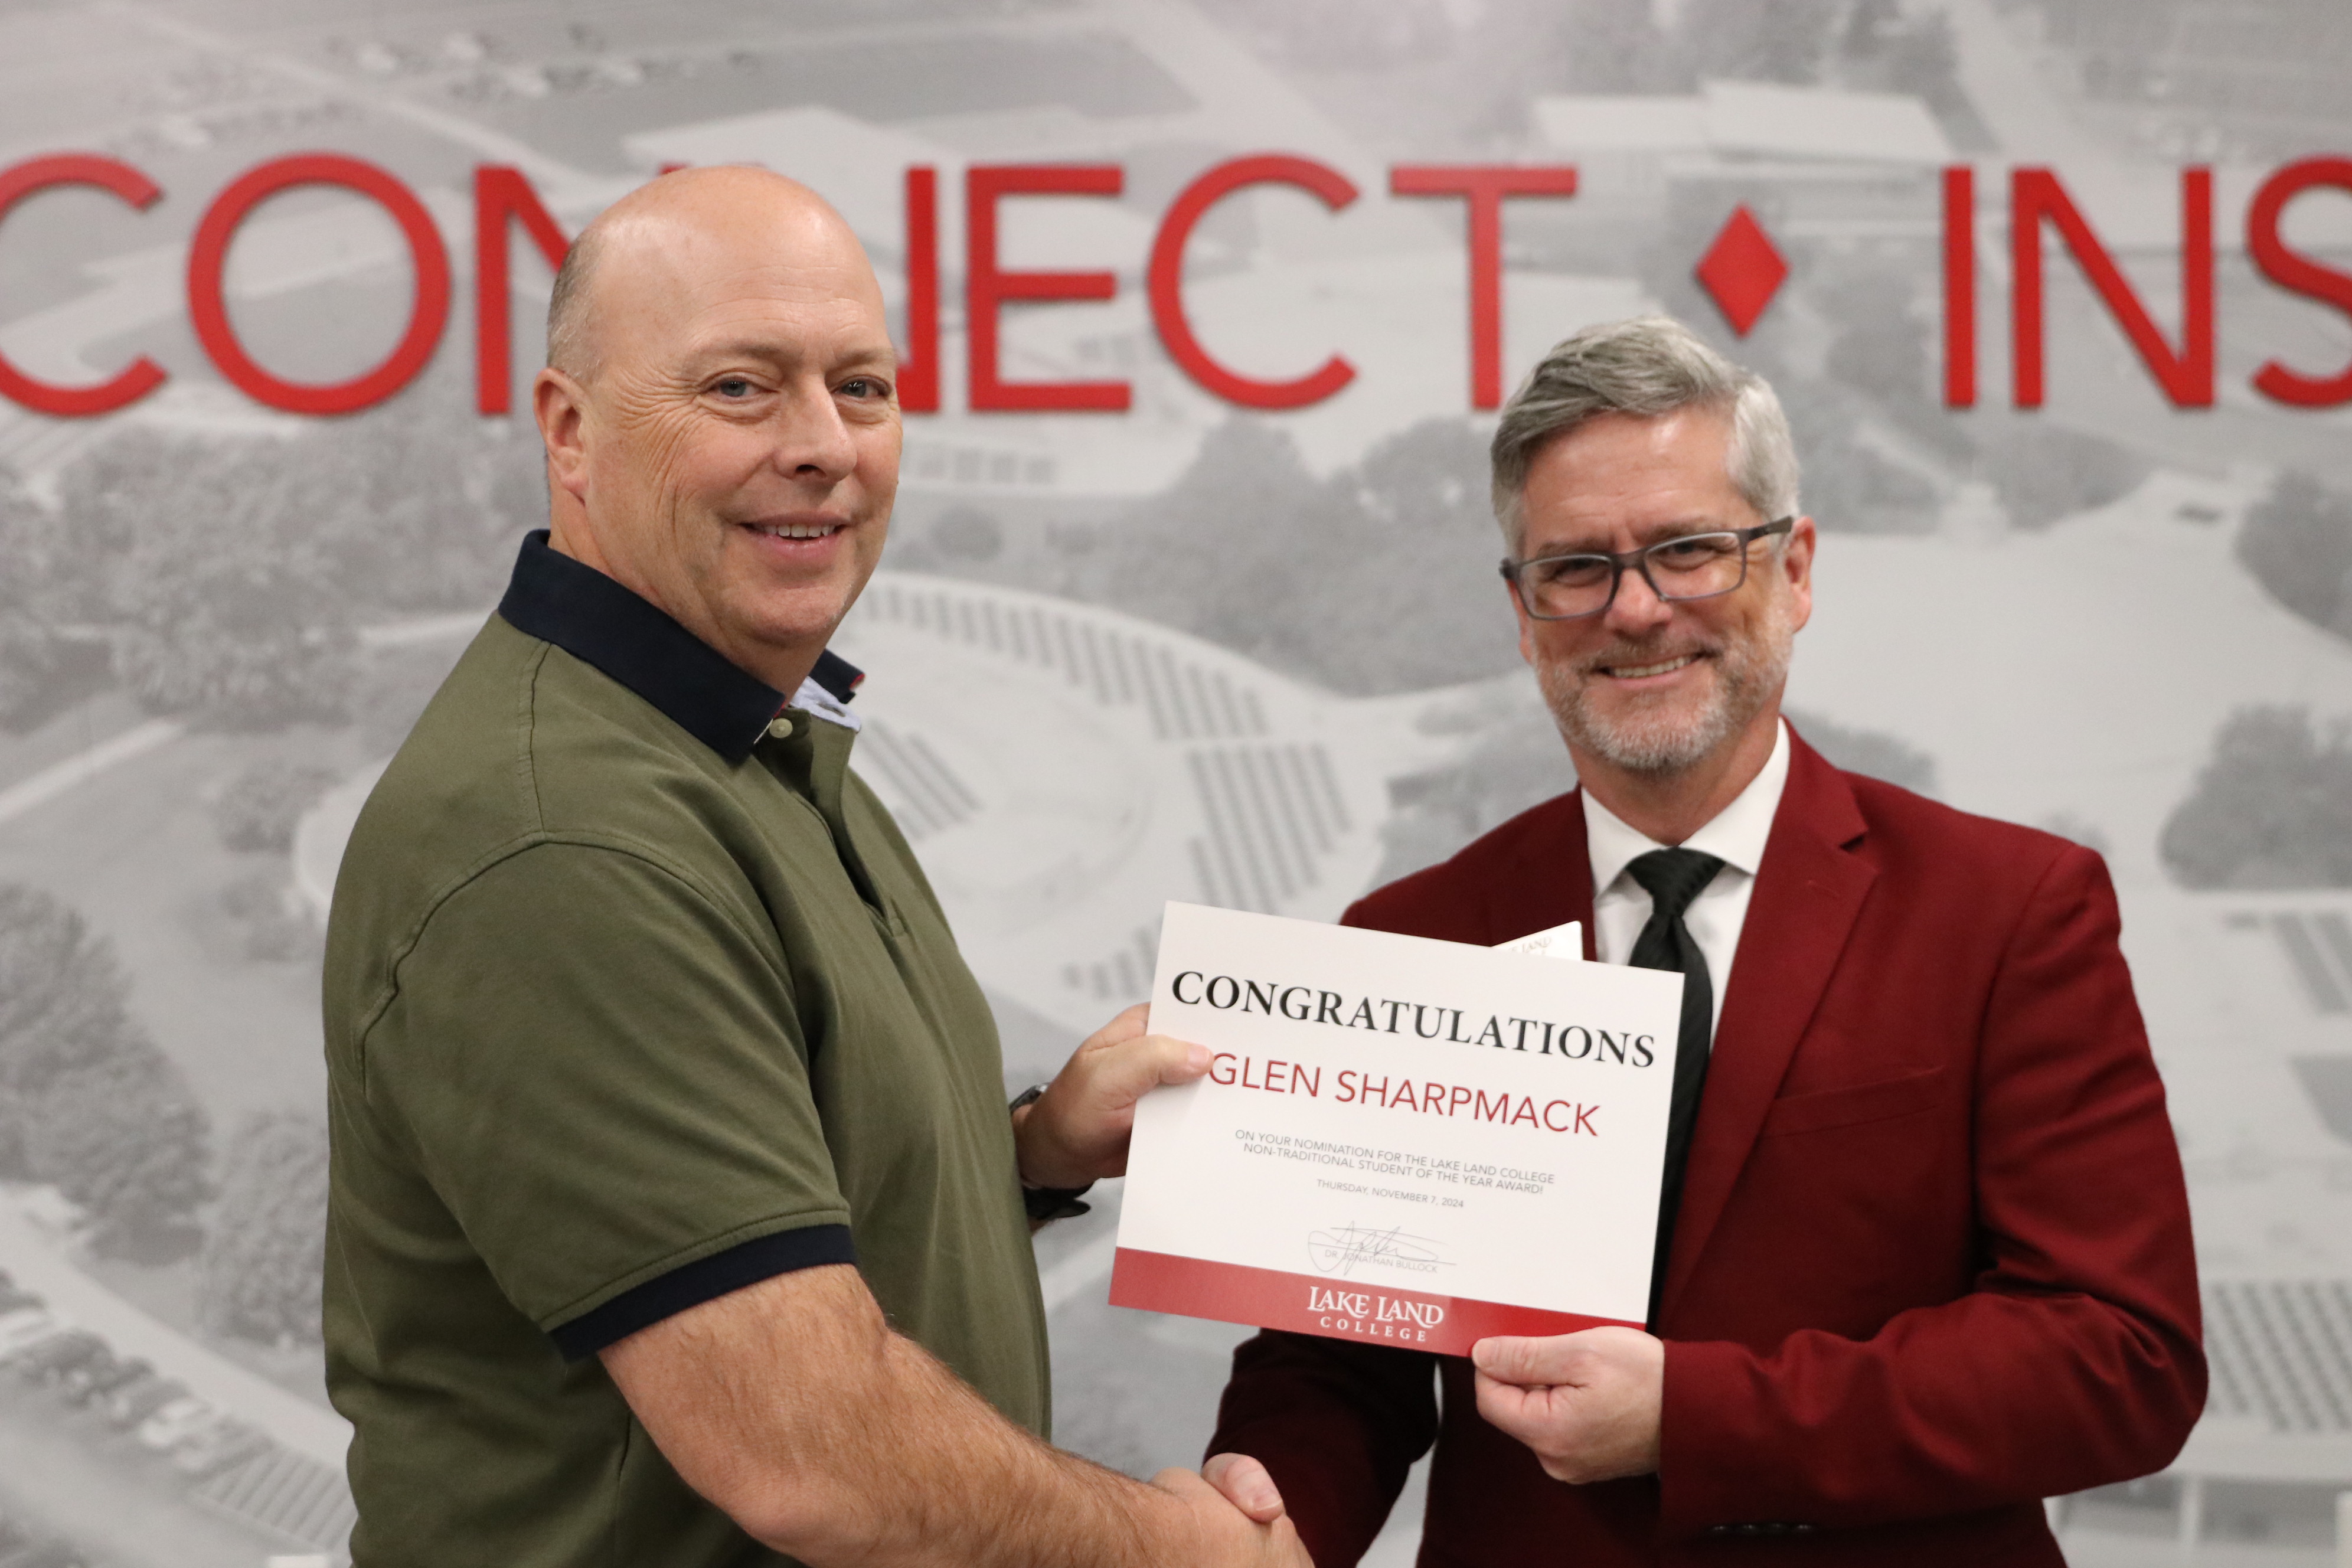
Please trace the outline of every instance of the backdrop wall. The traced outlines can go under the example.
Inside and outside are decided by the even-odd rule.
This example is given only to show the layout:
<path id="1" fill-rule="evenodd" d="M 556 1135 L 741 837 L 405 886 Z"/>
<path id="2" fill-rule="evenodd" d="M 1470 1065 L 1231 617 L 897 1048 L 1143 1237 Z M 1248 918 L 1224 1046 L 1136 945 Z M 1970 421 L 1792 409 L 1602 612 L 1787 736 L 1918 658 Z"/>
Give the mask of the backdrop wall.
<path id="1" fill-rule="evenodd" d="M 1807 734 L 1848 766 L 2083 840 L 2108 856 L 2196 1201 L 2216 1378 L 2210 1415 L 2171 1476 L 2065 1505 L 2076 1562 L 2320 1563 L 2352 1458 L 2352 111 L 2339 87 L 2352 27 L 2338 0 L 816 0 L 701 4 L 6 0 L 0 20 L 0 1529 L 68 1539 L 95 1563 L 206 1568 L 339 1549 L 351 1515 L 315 1363 L 323 1141 L 316 986 L 322 909 L 358 803 L 500 587 L 519 535 L 543 513 L 537 438 L 518 406 L 563 237 L 667 164 L 759 161 L 826 192 L 867 242 L 909 360 L 905 479 L 888 554 L 838 646 L 869 671 L 859 764 L 914 838 L 1000 1011 L 1011 1085 L 1033 1081 L 1142 987 L 1168 897 L 1319 918 L 1573 781 L 1515 648 L 1484 474 L 1492 408 L 1549 344 L 1587 322 L 1665 308 L 1774 379 L 1793 416 L 1822 541 L 1818 616 L 1801 638 L 1790 700 Z M 1064 1442 L 1136 1472 L 1199 1458 L 1233 1331 L 1105 1307 L 1117 1199 L 1042 1237 Z M 1410 1500 L 1377 1560 L 1410 1561 Z"/>

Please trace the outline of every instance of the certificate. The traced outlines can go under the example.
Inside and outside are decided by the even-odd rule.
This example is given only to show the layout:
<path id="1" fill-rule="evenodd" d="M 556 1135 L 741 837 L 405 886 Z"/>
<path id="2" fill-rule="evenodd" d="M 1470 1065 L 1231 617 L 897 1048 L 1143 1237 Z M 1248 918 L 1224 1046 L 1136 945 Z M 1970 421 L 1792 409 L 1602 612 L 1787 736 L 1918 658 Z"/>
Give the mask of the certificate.
<path id="1" fill-rule="evenodd" d="M 1171 902 L 1167 908 L 1151 998 L 1150 1030 L 1206 1046 L 1214 1054 L 1208 1078 L 1149 1094 L 1137 1109 L 1110 1300 L 1123 1306 L 1460 1354 L 1489 1334 L 1556 1334 L 1601 1324 L 1641 1325 L 1646 1314 L 1681 1000 L 1681 975 L 1514 952 Z"/>

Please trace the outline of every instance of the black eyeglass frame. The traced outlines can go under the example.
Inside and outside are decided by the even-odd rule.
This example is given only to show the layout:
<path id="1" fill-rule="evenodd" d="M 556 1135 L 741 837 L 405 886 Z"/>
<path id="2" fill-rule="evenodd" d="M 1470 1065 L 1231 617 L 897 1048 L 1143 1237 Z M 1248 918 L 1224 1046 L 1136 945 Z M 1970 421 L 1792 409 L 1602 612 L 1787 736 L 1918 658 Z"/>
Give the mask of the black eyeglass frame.
<path id="1" fill-rule="evenodd" d="M 1578 552 L 1519 561 L 1506 557 L 1500 564 L 1500 573 L 1530 618 L 1552 621 L 1581 619 L 1605 613 L 1612 605 L 1627 568 L 1637 570 L 1654 595 L 1663 603 L 1686 603 L 1720 596 L 1744 586 L 1749 565 L 1749 547 L 1759 539 L 1790 533 L 1795 520 L 1792 514 L 1750 528 L 1733 530 L 1708 530 L 1659 541 L 1632 552 Z M 1727 587 L 1697 595 L 1671 595 L 1662 589 L 1649 566 L 1650 554 L 1692 540 L 1727 535 L 1737 538 L 1742 574 L 1738 581 Z M 1608 595 L 1595 609 L 1569 616 L 1544 615 L 1532 607 L 1519 580 L 1520 571 L 1541 563 L 1570 560 L 1608 561 L 1612 573 Z"/>

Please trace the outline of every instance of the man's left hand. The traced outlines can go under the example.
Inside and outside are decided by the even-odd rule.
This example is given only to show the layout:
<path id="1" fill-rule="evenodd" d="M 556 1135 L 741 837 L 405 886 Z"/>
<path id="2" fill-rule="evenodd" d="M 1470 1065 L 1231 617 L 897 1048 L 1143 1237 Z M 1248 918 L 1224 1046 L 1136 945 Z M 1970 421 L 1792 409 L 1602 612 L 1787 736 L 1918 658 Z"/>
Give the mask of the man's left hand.
<path id="1" fill-rule="evenodd" d="M 1529 1447 L 1548 1475 L 1578 1485 L 1655 1472 L 1659 1465 L 1664 1346 L 1656 1337 L 1631 1328 L 1604 1327 L 1551 1338 L 1496 1337 L 1478 1342 L 1472 1349 L 1478 1411 L 1489 1423 Z"/>
<path id="2" fill-rule="evenodd" d="M 1014 1113 L 1013 1126 L 1020 1173 L 1024 1184 L 1045 1188 L 1079 1188 L 1094 1181 L 1124 1174 L 1136 1102 L 1155 1087 L 1190 1082 L 1207 1073 L 1211 1054 L 1206 1047 L 1145 1033 L 1146 1005 L 1130 1006 L 1083 1043 L 1040 1098 Z"/>

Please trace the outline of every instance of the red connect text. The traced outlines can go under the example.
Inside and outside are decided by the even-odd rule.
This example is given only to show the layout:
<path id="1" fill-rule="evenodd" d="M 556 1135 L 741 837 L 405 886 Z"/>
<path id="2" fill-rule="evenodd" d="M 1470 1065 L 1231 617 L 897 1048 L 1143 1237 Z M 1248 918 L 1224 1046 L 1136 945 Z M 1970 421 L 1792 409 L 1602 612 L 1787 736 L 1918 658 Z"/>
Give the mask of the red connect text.
<path id="1" fill-rule="evenodd" d="M 109 380 L 90 386 L 63 386 L 32 378 L 0 356 L 0 395 L 24 406 L 52 416 L 79 416 L 105 414 L 130 405 L 153 390 L 166 379 L 166 372 L 143 354 Z M 42 190 L 70 184 L 91 185 L 112 193 L 136 209 L 144 210 L 162 195 L 161 188 L 140 171 L 116 159 L 94 155 L 68 154 L 27 160 L 0 174 L 0 218 L 24 198 Z"/>
<path id="2" fill-rule="evenodd" d="M 269 408 L 320 416 L 353 413 L 384 401 L 424 370 L 444 337 L 453 290 L 449 251 L 423 200 L 394 173 L 355 157 L 322 151 L 278 158 L 239 174 L 214 198 L 191 236 L 186 269 L 186 313 L 203 350 L 230 383 Z M 397 224 L 410 256 L 415 288 L 400 340 L 382 363 L 337 383 L 297 383 L 265 367 L 238 337 L 223 289 L 229 249 L 253 209 L 281 191 L 324 184 L 373 200 Z M 2168 401 L 2183 409 L 2214 405 L 2219 356 L 2212 173 L 2195 165 L 2179 171 L 2179 341 L 2168 337 L 2057 170 L 2022 166 L 2007 171 L 2011 404 L 2041 407 L 2047 395 L 2046 269 L 2072 260 Z M 999 261 L 1003 203 L 1009 198 L 1118 197 L 1126 187 L 1118 163 L 969 165 L 963 181 L 966 406 L 974 413 L 1121 413 L 1133 405 L 1128 382 L 1013 380 L 1003 369 L 1000 317 L 1006 303 L 1083 305 L 1116 299 L 1121 277 L 1113 270 L 1006 269 Z M 1206 392 L 1244 408 L 1294 409 L 1328 400 L 1354 384 L 1359 373 L 1339 344 L 1318 364 L 1286 379 L 1248 374 L 1219 361 L 1199 340 L 1185 301 L 1184 259 L 1197 226 L 1218 203 L 1256 185 L 1288 185 L 1340 216 L 1362 195 L 1349 175 L 1316 159 L 1271 152 L 1216 163 L 1182 187 L 1161 217 L 1140 268 L 1151 321 L 1170 363 Z M 1470 407 L 1489 410 L 1501 403 L 1504 205 L 1514 198 L 1570 198 L 1578 187 L 1572 165 L 1399 164 L 1389 169 L 1390 197 L 1459 199 L 1465 214 Z M 540 194 L 519 168 L 488 163 L 475 169 L 472 188 L 476 403 L 484 415 L 511 412 L 513 231 L 519 226 L 549 268 L 560 265 L 568 239 Z M 2352 319 L 2352 275 L 2290 245 L 2283 231 L 2289 208 L 2315 191 L 2352 197 L 2352 157 L 2323 154 L 2284 163 L 2263 181 L 2246 212 L 2245 253 L 2266 283 Z M 906 340 L 898 388 L 903 411 L 920 415 L 941 409 L 940 192 L 937 170 L 919 164 L 904 171 Z M 1979 317 L 1978 171 L 1960 164 L 1941 171 L 1943 402 L 1954 409 L 1977 404 Z M 136 404 L 168 378 L 161 364 L 141 353 L 101 381 L 43 380 L 0 355 L 0 397 L 47 416 L 101 416 Z M 0 168 L 0 231 L 12 209 L 52 188 L 94 186 L 144 212 L 163 194 L 145 173 L 111 156 L 66 152 Z M 2287 408 L 2328 408 L 2352 402 L 2352 365 L 2315 366 L 2271 359 L 2249 378 L 2257 394 Z"/>
<path id="3" fill-rule="evenodd" d="M 379 166 L 348 156 L 320 153 L 290 156 L 264 163 L 240 176 L 221 193 L 201 220 L 188 252 L 189 313 L 199 341 L 221 374 L 255 401 L 288 412 L 327 415 L 352 413 L 383 401 L 413 379 L 428 363 L 447 320 L 452 282 L 447 253 L 430 215 L 410 188 Z M 402 229 L 415 265 L 415 290 L 409 322 L 400 341 L 383 362 L 365 374 L 340 383 L 319 384 L 290 382 L 266 370 L 247 353 L 229 318 L 223 283 L 228 250 L 239 226 L 257 205 L 279 192 L 307 184 L 335 184 L 369 196 L 384 207 Z"/>

